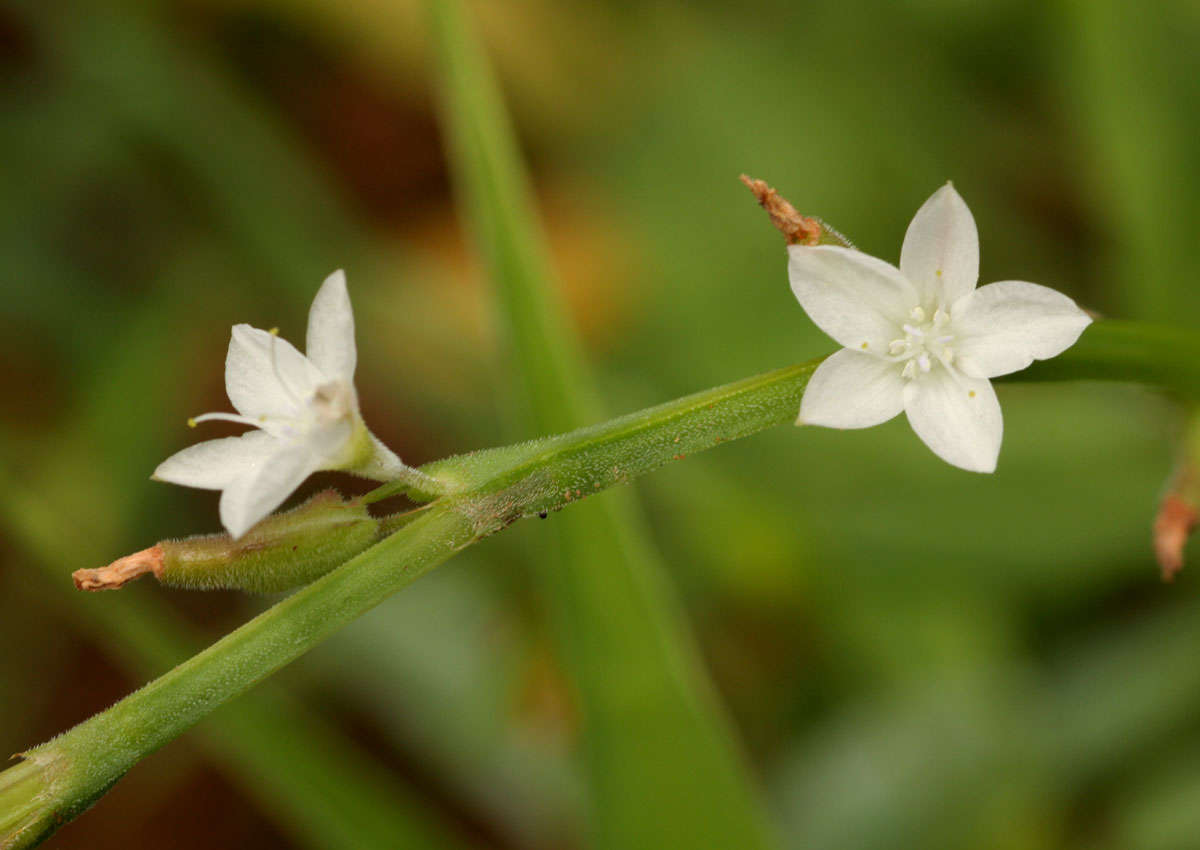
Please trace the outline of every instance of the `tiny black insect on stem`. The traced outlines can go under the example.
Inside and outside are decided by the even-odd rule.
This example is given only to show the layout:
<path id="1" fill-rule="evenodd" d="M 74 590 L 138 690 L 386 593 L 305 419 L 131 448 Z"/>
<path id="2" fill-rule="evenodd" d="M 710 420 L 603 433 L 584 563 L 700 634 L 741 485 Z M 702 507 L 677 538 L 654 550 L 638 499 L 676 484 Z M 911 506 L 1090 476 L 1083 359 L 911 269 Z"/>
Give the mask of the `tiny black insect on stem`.
<path id="1" fill-rule="evenodd" d="M 548 512 L 544 510 L 538 513 L 539 518 L 542 519 L 546 519 L 548 516 Z"/>

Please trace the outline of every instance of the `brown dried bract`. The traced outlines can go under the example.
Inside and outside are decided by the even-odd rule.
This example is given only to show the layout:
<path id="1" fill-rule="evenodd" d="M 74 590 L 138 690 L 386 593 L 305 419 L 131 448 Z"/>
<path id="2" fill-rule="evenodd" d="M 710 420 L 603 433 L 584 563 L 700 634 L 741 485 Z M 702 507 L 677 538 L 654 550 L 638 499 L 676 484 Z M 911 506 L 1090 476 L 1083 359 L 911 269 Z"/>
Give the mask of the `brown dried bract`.
<path id="1" fill-rule="evenodd" d="M 788 244 L 817 245 L 820 239 L 822 229 L 821 224 L 817 219 L 800 215 L 794 207 L 763 180 L 753 179 L 742 173 L 739 178 L 754 194 L 760 204 L 768 213 L 774 226 L 782 233 Z"/>
<path id="2" fill-rule="evenodd" d="M 83 569 L 74 572 L 72 576 L 76 588 L 80 590 L 93 591 L 116 589 L 128 582 L 150 573 L 160 576 L 164 561 L 164 554 L 161 546 L 157 545 L 116 560 L 106 567 L 95 569 Z"/>
<path id="3" fill-rule="evenodd" d="M 1165 497 L 1161 505 L 1153 527 L 1154 548 L 1164 581 L 1171 582 L 1184 565 L 1183 551 L 1188 538 L 1200 520 L 1200 516 L 1195 505 L 1191 504 L 1177 492 L 1172 492 Z"/>

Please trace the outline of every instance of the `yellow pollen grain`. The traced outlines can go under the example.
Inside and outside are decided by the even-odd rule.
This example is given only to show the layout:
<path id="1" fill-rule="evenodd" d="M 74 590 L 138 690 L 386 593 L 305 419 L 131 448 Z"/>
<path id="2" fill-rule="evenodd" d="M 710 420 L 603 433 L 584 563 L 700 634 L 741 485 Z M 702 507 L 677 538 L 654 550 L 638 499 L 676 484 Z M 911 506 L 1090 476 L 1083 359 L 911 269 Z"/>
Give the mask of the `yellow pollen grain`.
<path id="1" fill-rule="evenodd" d="M 187 418 L 187 424 L 189 428 L 193 428 L 197 427 L 197 423 L 195 418 Z"/>
<path id="2" fill-rule="evenodd" d="M 868 342 L 864 342 L 860 345 L 863 350 L 867 350 L 869 346 L 868 347 Z"/>
<path id="3" fill-rule="evenodd" d="M 278 336 L 279 332 L 279 327 L 274 327 L 269 329 L 268 333 L 273 336 Z"/>
<path id="4" fill-rule="evenodd" d="M 940 278 L 943 274 L 943 270 L 942 269 L 938 269 L 937 271 L 936 269 L 936 276 Z"/>
<path id="5" fill-rule="evenodd" d="M 972 390 L 968 393 L 968 397 L 972 398 L 976 397 L 976 391 Z"/>

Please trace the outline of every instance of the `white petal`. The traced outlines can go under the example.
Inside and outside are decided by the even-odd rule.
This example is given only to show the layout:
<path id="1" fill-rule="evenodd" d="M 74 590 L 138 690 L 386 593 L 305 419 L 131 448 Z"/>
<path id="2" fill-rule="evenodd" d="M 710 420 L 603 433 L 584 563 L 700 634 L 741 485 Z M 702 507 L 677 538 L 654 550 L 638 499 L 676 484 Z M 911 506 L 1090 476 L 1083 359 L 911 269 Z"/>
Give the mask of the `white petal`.
<path id="1" fill-rule="evenodd" d="M 242 415 L 253 418 L 268 417 L 297 418 L 303 401 L 311 395 L 324 378 L 315 367 L 287 341 L 245 324 L 233 326 L 226 362 L 226 389 L 231 402 Z"/>
<path id="2" fill-rule="evenodd" d="M 957 378 L 943 368 L 936 368 L 908 384 L 904 393 L 904 407 L 911 426 L 924 443 L 939 457 L 951 464 L 974 472 L 992 472 L 995 468 L 1002 439 L 1003 425 L 1000 407 L 990 383 L 985 379 Z"/>
<path id="3" fill-rule="evenodd" d="M 341 468 L 341 464 L 345 462 L 347 453 L 352 447 L 348 445 L 361 421 L 361 417 L 355 416 L 321 424 L 308 432 L 304 438 L 309 450 L 317 459 L 319 464 L 318 468 L 327 470 Z"/>
<path id="4" fill-rule="evenodd" d="M 264 431 L 250 431 L 244 435 L 207 441 L 191 446 L 173 455 L 159 465 L 151 477 L 156 480 L 204 489 L 222 489 L 257 465 L 278 447 L 277 441 Z"/>
<path id="5" fill-rule="evenodd" d="M 309 313 L 306 346 L 306 355 L 328 379 L 352 382 L 356 364 L 356 353 L 354 319 L 343 270 L 337 270 L 326 279 L 315 297 Z"/>
<path id="6" fill-rule="evenodd" d="M 220 499 L 220 515 L 222 523 L 234 538 L 239 538 L 254 525 L 273 511 L 318 467 L 319 461 L 304 443 L 298 442 L 284 445 L 226 487 Z"/>
<path id="7" fill-rule="evenodd" d="M 795 246 L 789 246 L 789 278 L 793 292 L 806 312 L 818 327 L 846 348 L 861 350 L 865 341 L 868 352 L 884 353 L 889 342 L 903 335 L 900 328 L 919 299 L 911 284 L 892 265 L 857 251 L 836 246 Z"/>
<path id="8" fill-rule="evenodd" d="M 984 286 L 964 297 L 952 307 L 951 314 L 955 335 L 955 354 L 963 358 L 964 368 L 981 377 L 995 377 L 1024 369 L 1034 361 L 1054 357 L 1075 343 L 1091 320 L 1070 298 L 1050 288 L 1022 281 L 1002 281 Z"/>
<path id="9" fill-rule="evenodd" d="M 897 364 L 863 353 L 844 348 L 822 362 L 809 380 L 803 396 L 797 424 L 807 424 L 846 429 L 871 427 L 892 419 L 903 410 L 903 392 L 905 384 Z"/>
<path id="10" fill-rule="evenodd" d="M 900 269 L 922 295 L 925 306 L 945 306 L 974 289 L 978 279 L 979 247 L 976 225 L 966 204 L 951 184 L 947 183 L 933 194 L 916 213 L 906 232 L 901 251 Z"/>

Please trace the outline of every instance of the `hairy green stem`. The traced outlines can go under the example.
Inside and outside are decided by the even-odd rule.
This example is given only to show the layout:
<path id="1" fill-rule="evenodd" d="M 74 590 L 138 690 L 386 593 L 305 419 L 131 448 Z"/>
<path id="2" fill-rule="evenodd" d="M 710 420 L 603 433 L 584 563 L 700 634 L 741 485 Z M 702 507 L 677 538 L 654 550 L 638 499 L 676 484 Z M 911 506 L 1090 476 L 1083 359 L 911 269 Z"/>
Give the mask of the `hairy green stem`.
<path id="1" fill-rule="evenodd" d="M 557 509 L 686 456 L 794 419 L 804 388 L 819 360 L 756 376 L 570 433 L 441 460 L 423 468 L 451 486 L 452 493 L 407 517 L 397 531 L 120 702 L 51 741 L 24 754 L 26 760 L 0 774 L 0 847 L 29 847 L 87 808 L 141 758 L 170 741 L 218 706 L 252 686 L 465 547 L 525 516 Z M 1190 356 L 1198 343 L 1189 335 L 1164 334 L 1151 349 L 1155 356 L 1140 359 L 1137 371 L 1143 379 L 1193 397 L 1200 388 L 1193 366 L 1181 367 L 1179 358 Z M 1104 379 L 1125 374 L 1096 353 L 1110 340 L 1125 343 L 1143 327 L 1104 321 L 1088 331 L 1094 338 L 1075 355 L 1064 355 L 1058 367 L 1073 378 Z M 372 495 L 388 495 L 388 484 Z"/>
<path id="2" fill-rule="evenodd" d="M 560 508 L 571 502 L 626 481 L 705 449 L 795 420 L 804 387 L 820 359 L 799 365 L 783 368 L 588 427 L 560 435 L 454 457 L 428 464 L 424 470 L 465 491 L 500 500 L 511 509 L 510 519 Z"/>
<path id="3" fill-rule="evenodd" d="M 162 746 L 228 699 L 234 697 L 468 545 L 524 516 L 556 509 L 682 457 L 793 419 L 806 381 L 818 361 L 761 375 L 561 436 L 455 457 L 429 465 L 425 470 L 452 485 L 454 493 L 408 516 L 395 533 L 275 606 L 132 695 L 53 740 L 24 754 L 26 761 L 0 775 L 10 780 L 20 771 L 19 798 L 0 819 L 9 831 L 0 832 L 0 847 L 29 847 L 87 808 L 140 759 Z"/>
<path id="4" fill-rule="evenodd" d="M 290 661 L 479 537 L 479 532 L 456 503 L 448 501 L 431 508 L 395 534 L 265 612 L 117 704 L 49 742 L 23 754 L 27 762 L 16 767 L 28 773 L 30 763 L 38 768 L 37 782 L 25 779 L 21 801 L 32 794 L 41 807 L 0 835 L 0 847 L 29 847 L 87 808 L 141 758 L 161 747 L 227 700 L 234 697 Z M 0 811 L 0 825 L 9 819 Z"/>

